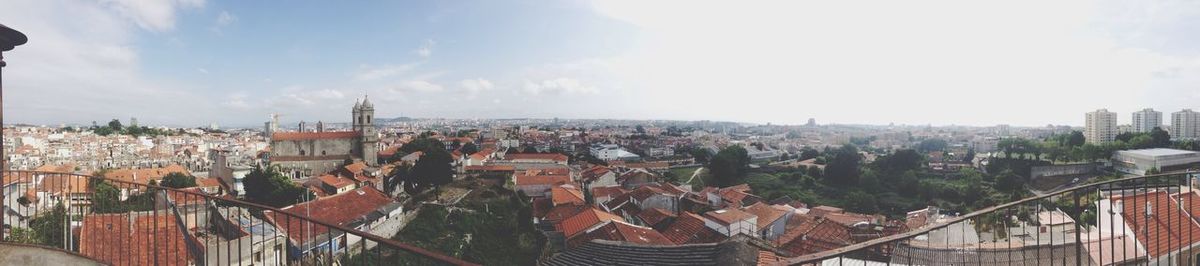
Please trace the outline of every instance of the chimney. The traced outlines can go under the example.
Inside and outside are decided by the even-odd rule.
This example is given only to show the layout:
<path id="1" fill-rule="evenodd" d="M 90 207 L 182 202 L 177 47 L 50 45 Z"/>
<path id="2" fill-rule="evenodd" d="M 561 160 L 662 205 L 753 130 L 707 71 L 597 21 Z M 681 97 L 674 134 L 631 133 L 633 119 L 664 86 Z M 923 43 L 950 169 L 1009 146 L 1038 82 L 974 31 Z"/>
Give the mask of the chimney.
<path id="1" fill-rule="evenodd" d="M 1154 215 L 1153 212 L 1153 203 L 1149 202 L 1146 202 L 1145 211 L 1145 216 L 1147 217 L 1151 217 Z"/>

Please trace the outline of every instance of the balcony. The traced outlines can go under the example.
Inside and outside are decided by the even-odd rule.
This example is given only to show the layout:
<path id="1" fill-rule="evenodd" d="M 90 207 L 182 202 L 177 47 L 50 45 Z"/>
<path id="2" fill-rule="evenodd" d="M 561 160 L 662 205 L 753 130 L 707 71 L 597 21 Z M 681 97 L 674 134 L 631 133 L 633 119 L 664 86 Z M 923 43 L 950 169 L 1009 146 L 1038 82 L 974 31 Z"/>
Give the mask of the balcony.
<path id="1" fill-rule="evenodd" d="M 959 216 L 945 214 L 933 209 L 908 213 L 910 231 L 841 248 L 779 260 L 779 264 L 800 265 L 1122 265 L 1133 264 L 1174 265 L 1197 265 L 1200 253 L 1200 191 L 1193 184 L 1197 171 L 1133 177 L 1088 184 L 1008 203 Z"/>

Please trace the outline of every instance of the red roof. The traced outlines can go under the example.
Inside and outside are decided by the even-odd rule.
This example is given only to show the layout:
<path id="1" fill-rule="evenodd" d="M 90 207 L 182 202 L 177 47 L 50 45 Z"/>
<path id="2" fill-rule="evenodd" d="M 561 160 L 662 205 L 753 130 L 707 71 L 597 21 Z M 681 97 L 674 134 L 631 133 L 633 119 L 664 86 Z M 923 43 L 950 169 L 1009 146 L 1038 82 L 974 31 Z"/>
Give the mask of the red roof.
<path id="1" fill-rule="evenodd" d="M 759 202 L 743 209 L 745 211 L 758 217 L 756 227 L 757 225 L 756 231 L 760 231 L 771 224 L 773 222 L 783 217 L 787 214 L 787 211 L 774 208 L 773 206 Z"/>
<path id="2" fill-rule="evenodd" d="M 611 213 L 605 212 L 593 207 L 589 207 L 588 209 L 566 219 L 562 222 L 559 229 L 563 232 L 566 237 L 570 238 L 588 229 L 605 222 L 615 220 L 625 222 L 622 218 Z"/>
<path id="3" fill-rule="evenodd" d="M 853 243 L 851 237 L 849 228 L 837 223 L 822 219 L 818 221 L 808 230 L 802 234 L 803 237 L 792 238 L 792 241 L 785 243 L 781 248 L 789 251 L 796 255 L 800 255 L 820 252 L 847 246 Z"/>
<path id="4" fill-rule="evenodd" d="M 513 154 L 506 154 L 504 157 L 505 160 L 551 160 L 555 161 L 564 162 L 568 161 L 569 157 L 563 154 L 553 153 L 548 154 L 532 153 L 515 153 Z"/>
<path id="5" fill-rule="evenodd" d="M 593 230 L 584 233 L 570 239 L 568 243 L 572 248 L 595 239 L 600 239 L 650 245 L 673 245 L 674 243 L 660 233 L 650 228 L 637 226 L 620 221 L 611 221 L 604 225 Z"/>
<path id="6" fill-rule="evenodd" d="M 1136 237 L 1146 248 L 1151 257 L 1158 257 L 1177 250 L 1191 243 L 1200 242 L 1200 238 L 1188 240 L 1187 235 L 1200 235 L 1200 229 L 1186 213 L 1181 211 L 1190 209 L 1189 213 L 1195 213 L 1200 205 L 1200 199 L 1193 192 L 1182 195 L 1170 195 L 1162 191 L 1154 191 L 1141 194 L 1113 198 L 1122 201 L 1124 220 L 1135 233 Z M 1147 207 L 1152 208 L 1152 213 L 1148 218 L 1145 214 Z M 1183 199 L 1183 206 L 1179 206 L 1176 199 Z M 1183 228 L 1179 225 L 1188 225 Z M 1188 201 L 1192 201 L 1189 205 Z"/>
<path id="7" fill-rule="evenodd" d="M 660 223 L 670 218 L 676 217 L 676 215 L 661 209 L 657 208 L 649 208 L 638 213 L 637 216 L 640 219 L 646 224 L 652 226 L 656 226 Z"/>
<path id="8" fill-rule="evenodd" d="M 614 186 L 612 187 L 596 187 L 592 188 L 592 194 L 593 198 L 612 197 L 619 195 L 627 193 L 622 187 L 618 186 Z"/>
<path id="9" fill-rule="evenodd" d="M 755 218 L 754 215 L 740 210 L 736 208 L 728 208 L 724 209 L 706 212 L 704 216 L 717 222 L 724 225 L 729 225 L 741 221 Z"/>
<path id="10" fill-rule="evenodd" d="M 187 265 L 194 259 L 188 250 L 184 234 L 176 223 L 177 219 L 172 215 L 141 215 L 133 217 L 131 224 L 130 217 L 126 214 L 92 214 L 84 217 L 83 225 L 80 231 L 79 245 L 81 255 L 109 264 L 160 265 Z"/>
<path id="11" fill-rule="evenodd" d="M 662 231 L 663 235 L 670 239 L 673 243 L 682 245 L 683 244 L 712 243 L 723 241 L 726 237 L 724 235 L 706 226 L 703 218 L 693 213 L 688 212 L 684 212 L 670 225 Z"/>
<path id="12" fill-rule="evenodd" d="M 341 177 L 334 175 L 325 174 L 319 177 L 319 181 L 320 179 L 323 184 L 336 188 L 342 188 L 348 186 L 354 185 L 354 182 L 350 179 Z"/>
<path id="13" fill-rule="evenodd" d="M 275 141 L 304 140 L 333 139 L 358 138 L 361 135 L 356 131 L 328 131 L 324 132 L 277 132 L 272 134 L 272 140 Z"/>
<path id="14" fill-rule="evenodd" d="M 502 171 L 511 172 L 515 171 L 515 166 L 511 165 L 473 165 L 471 166 L 464 166 L 464 171 L 486 171 L 490 172 L 495 171 Z"/>
<path id="15" fill-rule="evenodd" d="M 274 213 L 270 211 L 263 212 L 269 220 L 278 227 L 286 228 L 289 238 L 294 241 L 307 240 L 326 232 L 329 228 L 318 224 L 305 222 L 296 217 L 305 217 L 338 225 L 344 226 L 373 212 L 386 205 L 395 202 L 390 198 L 378 190 L 371 187 L 364 187 L 349 192 L 294 205 L 281 209 L 288 214 Z"/>
<path id="16" fill-rule="evenodd" d="M 560 184 L 569 183 L 571 180 L 570 176 L 566 175 L 517 175 L 515 178 L 515 183 L 517 186 L 540 185 L 553 185 Z"/>
<path id="17" fill-rule="evenodd" d="M 553 201 L 553 205 L 557 206 L 564 204 L 584 204 L 585 202 L 583 194 L 577 189 L 572 186 L 567 187 L 561 186 L 555 186 L 551 188 L 551 192 Z"/>

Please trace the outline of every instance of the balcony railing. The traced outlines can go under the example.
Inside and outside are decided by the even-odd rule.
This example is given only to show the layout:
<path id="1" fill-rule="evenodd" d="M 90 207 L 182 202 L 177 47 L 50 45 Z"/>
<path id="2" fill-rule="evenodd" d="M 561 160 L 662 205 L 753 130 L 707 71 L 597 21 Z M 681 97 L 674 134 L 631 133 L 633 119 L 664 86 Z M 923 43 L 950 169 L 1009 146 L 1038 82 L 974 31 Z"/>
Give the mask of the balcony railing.
<path id="1" fill-rule="evenodd" d="M 931 209 L 909 213 L 909 231 L 840 248 L 791 258 L 785 262 L 794 265 L 1115 265 L 1138 264 L 1171 265 L 1198 265 L 1200 252 L 1200 192 L 1192 186 L 1196 171 L 1141 176 L 1098 182 L 1027 198 L 959 216 Z"/>
<path id="2" fill-rule="evenodd" d="M 475 265 L 469 262 L 389 239 L 367 232 L 396 231 L 393 213 L 371 213 L 342 226 L 325 221 L 310 219 L 307 215 L 212 194 L 199 188 L 178 189 L 77 174 L 27 171 L 5 171 L 3 177 L 3 211 L 0 215 L 4 228 L 2 235 L 4 242 L 47 246 L 78 254 L 105 264 L 120 265 L 401 265 Z"/>

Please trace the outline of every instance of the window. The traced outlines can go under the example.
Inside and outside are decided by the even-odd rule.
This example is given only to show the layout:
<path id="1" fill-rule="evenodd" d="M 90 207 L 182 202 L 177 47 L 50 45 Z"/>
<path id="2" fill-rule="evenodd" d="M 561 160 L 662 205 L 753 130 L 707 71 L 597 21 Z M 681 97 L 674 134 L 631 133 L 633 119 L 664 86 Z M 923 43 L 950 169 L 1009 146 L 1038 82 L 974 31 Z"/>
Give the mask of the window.
<path id="1" fill-rule="evenodd" d="M 263 259 L 262 255 L 263 255 L 261 251 L 259 251 L 254 253 L 254 261 L 257 262 L 261 262 Z"/>
<path id="2" fill-rule="evenodd" d="M 302 157 L 303 156 L 306 155 L 304 150 L 300 150 L 299 153 Z"/>
<path id="3" fill-rule="evenodd" d="M 326 151 L 322 150 L 324 151 L 321 151 L 321 155 L 324 155 L 322 156 L 326 155 Z"/>

